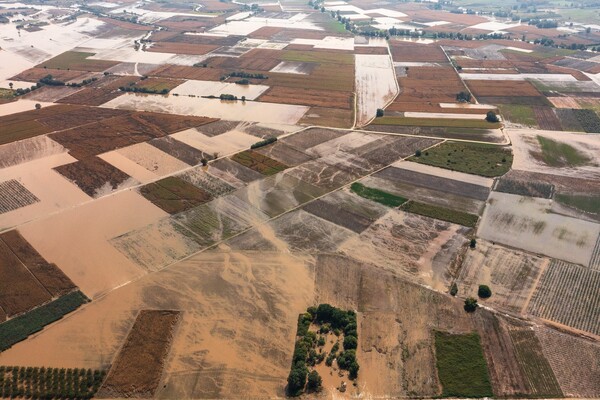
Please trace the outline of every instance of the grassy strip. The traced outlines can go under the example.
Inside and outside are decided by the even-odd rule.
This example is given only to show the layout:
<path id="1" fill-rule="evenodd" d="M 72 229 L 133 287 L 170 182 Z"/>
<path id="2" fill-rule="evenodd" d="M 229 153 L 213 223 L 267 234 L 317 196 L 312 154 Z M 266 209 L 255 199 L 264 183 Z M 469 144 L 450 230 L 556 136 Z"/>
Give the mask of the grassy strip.
<path id="1" fill-rule="evenodd" d="M 351 185 L 351 191 L 358 195 L 362 197 L 379 203 L 391 207 L 397 207 L 405 203 L 408 199 L 398 196 L 382 191 L 378 189 L 372 188 L 365 186 L 360 183 L 356 182 Z"/>
<path id="2" fill-rule="evenodd" d="M 424 164 L 462 172 L 474 174 L 489 177 L 494 177 L 503 175 L 508 172 L 512 164 L 513 156 L 509 148 L 501 147 L 492 145 L 468 143 L 450 142 L 446 142 L 436 147 L 423 152 L 420 157 L 413 156 L 409 160 Z"/>
<path id="3" fill-rule="evenodd" d="M 405 211 L 445 221 L 462 225 L 468 227 L 475 227 L 479 217 L 476 215 L 427 204 L 413 201 L 410 201 L 401 208 Z"/>
<path id="4" fill-rule="evenodd" d="M 540 136 L 536 136 L 540 144 L 542 152 L 542 160 L 548 165 L 554 167 L 573 167 L 585 165 L 591 160 L 587 156 L 568 144 L 555 141 L 551 139 Z"/>
<path id="5" fill-rule="evenodd" d="M 498 106 L 502 115 L 506 121 L 508 120 L 514 123 L 520 124 L 533 127 L 537 127 L 538 125 L 533 109 L 529 106 L 524 105 L 508 104 L 503 104 Z"/>
<path id="6" fill-rule="evenodd" d="M 438 375 L 443 386 L 442 397 L 492 397 L 493 393 L 488 373 L 487 366 L 481 347 L 479 334 L 474 333 L 461 335 L 457 335 L 436 331 L 435 334 L 436 364 L 438 371 Z"/>
<path id="7" fill-rule="evenodd" d="M 47 304 L 37 308 L 27 313 L 0 324 L 0 351 L 3 351 L 11 347 L 15 344 L 27 338 L 28 336 L 41 330 L 47 325 L 55 321 L 60 319 L 65 315 L 75 310 L 85 303 L 89 301 L 87 297 L 79 291 L 75 291 L 59 298 Z"/>
<path id="8" fill-rule="evenodd" d="M 556 194 L 555 199 L 560 203 L 587 213 L 600 214 L 600 196 L 573 195 L 563 194 Z"/>
<path id="9" fill-rule="evenodd" d="M 376 118 L 371 124 L 384 125 L 411 126 L 440 127 L 470 128 L 493 129 L 498 129 L 502 127 L 501 123 L 490 123 L 483 119 L 462 119 L 440 118 L 421 118 L 403 117 L 383 116 L 385 117 Z"/>

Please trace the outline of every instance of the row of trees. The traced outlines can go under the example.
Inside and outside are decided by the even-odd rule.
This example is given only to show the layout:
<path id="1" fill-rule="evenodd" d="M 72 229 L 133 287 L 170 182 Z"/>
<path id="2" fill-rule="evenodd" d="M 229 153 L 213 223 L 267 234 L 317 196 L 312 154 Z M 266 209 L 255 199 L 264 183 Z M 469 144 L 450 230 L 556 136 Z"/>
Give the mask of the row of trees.
<path id="1" fill-rule="evenodd" d="M 92 398 L 102 383 L 105 376 L 104 371 L 79 368 L 71 369 L 59 368 L 0 366 L 0 397 L 5 398 L 55 399 L 85 399 Z"/>

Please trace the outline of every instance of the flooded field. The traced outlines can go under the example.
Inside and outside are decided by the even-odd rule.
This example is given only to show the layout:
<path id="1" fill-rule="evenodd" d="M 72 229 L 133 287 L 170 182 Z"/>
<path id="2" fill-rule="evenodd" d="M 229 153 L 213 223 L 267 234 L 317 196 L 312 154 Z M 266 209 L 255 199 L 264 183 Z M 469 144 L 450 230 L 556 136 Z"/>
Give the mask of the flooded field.
<path id="1" fill-rule="evenodd" d="M 356 126 L 361 127 L 365 125 L 375 117 L 378 108 L 384 108 L 387 104 L 393 100 L 399 91 L 391 59 L 389 56 L 381 55 L 362 55 L 358 54 L 355 56 L 356 64 L 356 77 L 357 107 Z"/>
<path id="2" fill-rule="evenodd" d="M 206 116 L 227 119 L 282 124 L 295 124 L 307 112 L 309 107 L 289 105 L 252 102 L 232 101 L 213 99 L 165 96 L 153 96 L 130 94 L 126 94 L 102 105 L 101 107 L 141 111 L 165 112 L 182 115 Z"/>

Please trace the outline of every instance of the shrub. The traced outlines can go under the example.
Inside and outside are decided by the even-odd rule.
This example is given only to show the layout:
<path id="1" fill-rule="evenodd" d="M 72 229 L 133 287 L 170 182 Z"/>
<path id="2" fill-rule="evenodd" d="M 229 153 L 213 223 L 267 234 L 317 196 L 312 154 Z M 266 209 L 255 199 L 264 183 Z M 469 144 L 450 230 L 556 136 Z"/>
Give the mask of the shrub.
<path id="1" fill-rule="evenodd" d="M 464 307 L 465 311 L 469 312 L 473 312 L 477 309 L 478 305 L 477 303 L 477 299 L 473 298 L 474 297 L 470 297 L 466 299 L 465 298 Z"/>
<path id="2" fill-rule="evenodd" d="M 481 298 L 486 299 L 492 296 L 492 292 L 488 285 L 480 285 L 478 289 L 478 296 Z"/>
<path id="3" fill-rule="evenodd" d="M 486 115 L 486 121 L 490 122 L 491 123 L 495 123 L 499 122 L 499 118 L 498 117 L 494 111 L 488 111 Z"/>
<path id="4" fill-rule="evenodd" d="M 316 392 L 321 390 L 322 386 L 322 379 L 318 373 L 319 372 L 312 370 L 308 375 L 307 390 L 311 392 Z"/>
<path id="5" fill-rule="evenodd" d="M 358 345 L 357 339 L 355 336 L 345 336 L 344 339 L 343 346 L 345 350 L 357 349 L 357 343 Z"/>
<path id="6" fill-rule="evenodd" d="M 458 287 L 456 283 L 451 284 L 450 293 L 452 296 L 456 296 L 456 295 L 458 292 Z"/>

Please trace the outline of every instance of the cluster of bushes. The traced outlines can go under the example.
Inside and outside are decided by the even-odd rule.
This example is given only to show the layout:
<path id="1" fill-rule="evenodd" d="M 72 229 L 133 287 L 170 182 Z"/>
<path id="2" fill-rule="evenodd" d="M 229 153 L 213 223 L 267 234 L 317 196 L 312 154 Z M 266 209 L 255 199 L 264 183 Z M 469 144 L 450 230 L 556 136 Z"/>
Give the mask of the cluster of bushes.
<path id="1" fill-rule="evenodd" d="M 321 387 L 321 378 L 315 370 L 309 372 L 309 366 L 315 366 L 325 360 L 327 366 L 331 366 L 336 359 L 340 370 L 347 370 L 349 379 L 357 379 L 359 367 L 356 357 L 356 350 L 358 342 L 356 315 L 353 311 L 344 311 L 327 304 L 322 304 L 317 307 L 309 307 L 306 313 L 299 315 L 297 330 L 297 336 L 290 373 L 288 377 L 287 393 L 291 396 L 299 396 L 304 390 L 311 391 L 318 391 Z M 328 356 L 322 347 L 326 344 L 325 336 L 331 331 L 338 336 L 344 333 L 343 351 L 340 351 L 339 341 L 334 344 Z M 312 323 L 320 325 L 318 334 L 309 330 Z"/>
<path id="2" fill-rule="evenodd" d="M 542 19 L 543 20 L 537 19 L 532 19 L 528 21 L 528 25 L 534 25 L 538 28 L 543 29 L 551 29 L 556 28 L 558 27 L 558 23 L 556 20 L 552 20 Z"/>
<path id="3" fill-rule="evenodd" d="M 263 140 L 255 143 L 251 145 L 251 149 L 254 149 L 266 146 L 277 141 L 277 138 L 275 137 L 270 137 L 268 138 Z"/>
<path id="4" fill-rule="evenodd" d="M 93 397 L 101 385 L 105 375 L 104 371 L 79 368 L 74 369 L 34 367 L 0 366 L 0 397 L 7 398 L 50 399 L 89 399 Z"/>
<path id="5" fill-rule="evenodd" d="M 118 89 L 121 91 L 128 92 L 140 93 L 155 94 L 160 94 L 164 95 L 169 93 L 169 89 L 165 88 L 161 90 L 151 89 L 143 87 L 131 86 L 122 86 Z"/>
<path id="6" fill-rule="evenodd" d="M 43 327 L 55 321 L 60 319 L 65 315 L 73 311 L 85 303 L 89 301 L 85 295 L 79 291 L 75 291 L 61 297 L 49 303 L 35 309 L 27 313 L 11 319 L 1 324 L 0 325 L 0 352 L 5 350 L 17 343 L 25 339 L 30 335 L 43 329 Z"/>

